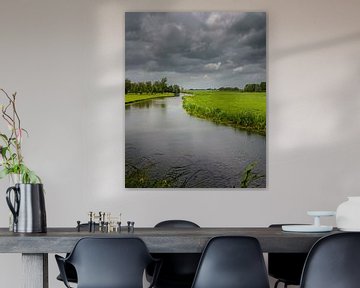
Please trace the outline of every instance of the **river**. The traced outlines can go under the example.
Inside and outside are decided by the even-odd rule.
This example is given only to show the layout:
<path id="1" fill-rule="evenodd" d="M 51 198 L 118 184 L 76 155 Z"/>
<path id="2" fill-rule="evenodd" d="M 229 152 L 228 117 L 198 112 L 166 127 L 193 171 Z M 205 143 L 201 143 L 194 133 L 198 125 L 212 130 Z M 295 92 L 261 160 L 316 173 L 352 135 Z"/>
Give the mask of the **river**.
<path id="1" fill-rule="evenodd" d="M 149 100 L 126 105 L 125 112 L 125 158 L 126 164 L 139 168 L 145 168 L 152 178 L 165 179 L 170 177 L 176 179 L 174 187 L 212 188 L 225 188 L 240 187 L 240 180 L 245 167 L 250 163 L 257 162 L 254 173 L 264 176 L 253 182 L 251 186 L 261 188 L 266 188 L 266 137 L 227 126 L 217 125 L 210 121 L 201 119 L 188 115 L 182 107 L 182 97 L 169 97 Z"/>

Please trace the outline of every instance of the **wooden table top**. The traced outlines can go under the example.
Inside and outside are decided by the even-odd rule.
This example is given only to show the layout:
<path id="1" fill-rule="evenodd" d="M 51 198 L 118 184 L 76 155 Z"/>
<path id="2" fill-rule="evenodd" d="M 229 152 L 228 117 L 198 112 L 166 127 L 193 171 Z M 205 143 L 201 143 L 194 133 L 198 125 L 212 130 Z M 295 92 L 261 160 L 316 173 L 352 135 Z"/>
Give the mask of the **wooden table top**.
<path id="1" fill-rule="evenodd" d="M 126 227 L 120 232 L 102 233 L 104 232 L 93 232 L 84 231 L 78 232 L 76 228 L 48 228 L 48 233 L 30 233 L 24 234 L 9 232 L 7 228 L 0 228 L 0 253 L 61 253 L 70 252 L 78 240 L 83 237 L 139 237 L 145 242 L 150 252 L 155 253 L 201 253 L 207 242 L 212 237 L 224 235 L 234 235 L 251 236 L 258 239 L 262 248 L 263 252 L 308 252 L 314 243 L 319 239 L 324 236 L 340 232 L 336 229 L 329 233 L 305 233 L 283 232 L 280 227 L 269 228 L 265 227 L 251 228 L 188 228 L 135 228 L 133 232 L 128 232 Z"/>

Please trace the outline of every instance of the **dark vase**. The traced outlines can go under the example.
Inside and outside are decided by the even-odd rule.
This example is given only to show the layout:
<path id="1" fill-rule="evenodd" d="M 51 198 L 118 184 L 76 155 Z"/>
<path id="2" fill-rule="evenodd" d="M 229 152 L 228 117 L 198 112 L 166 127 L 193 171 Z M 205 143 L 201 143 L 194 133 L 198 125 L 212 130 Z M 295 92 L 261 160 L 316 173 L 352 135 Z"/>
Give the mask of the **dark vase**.
<path id="1" fill-rule="evenodd" d="M 13 216 L 13 231 L 23 233 L 43 233 L 47 232 L 46 215 L 45 203 L 43 185 L 41 184 L 15 184 L 15 186 L 9 187 L 6 192 L 6 200 L 9 207 Z"/>

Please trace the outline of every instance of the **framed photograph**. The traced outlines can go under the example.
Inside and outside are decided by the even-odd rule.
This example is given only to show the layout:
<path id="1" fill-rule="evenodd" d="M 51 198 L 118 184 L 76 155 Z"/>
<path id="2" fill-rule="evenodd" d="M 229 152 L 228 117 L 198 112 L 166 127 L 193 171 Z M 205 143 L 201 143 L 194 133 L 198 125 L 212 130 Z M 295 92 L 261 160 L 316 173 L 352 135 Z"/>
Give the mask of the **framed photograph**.
<path id="1" fill-rule="evenodd" d="M 266 188 L 266 13 L 262 12 L 126 12 L 125 17 L 125 131 L 125 188 Z"/>

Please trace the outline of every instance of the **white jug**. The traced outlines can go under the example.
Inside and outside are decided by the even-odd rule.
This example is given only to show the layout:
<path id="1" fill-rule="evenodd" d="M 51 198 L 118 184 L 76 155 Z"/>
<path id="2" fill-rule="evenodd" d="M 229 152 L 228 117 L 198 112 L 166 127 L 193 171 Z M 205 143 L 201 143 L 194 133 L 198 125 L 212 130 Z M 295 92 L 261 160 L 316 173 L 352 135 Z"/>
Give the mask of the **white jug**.
<path id="1" fill-rule="evenodd" d="M 352 197 L 348 197 L 348 200 L 340 204 L 337 209 L 336 214 L 336 218 L 337 228 L 338 228 L 343 231 L 360 231 L 360 196 L 356 196 Z"/>

